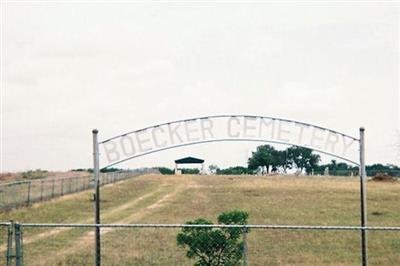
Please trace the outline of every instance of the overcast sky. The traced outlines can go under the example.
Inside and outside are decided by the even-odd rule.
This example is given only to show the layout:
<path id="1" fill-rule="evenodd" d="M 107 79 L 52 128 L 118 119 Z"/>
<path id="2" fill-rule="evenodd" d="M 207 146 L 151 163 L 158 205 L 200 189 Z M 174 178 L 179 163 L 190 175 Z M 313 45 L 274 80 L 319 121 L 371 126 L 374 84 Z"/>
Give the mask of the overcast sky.
<path id="1" fill-rule="evenodd" d="M 1 106 L 2 121 L 1 172 L 37 169 L 61 170 L 92 166 L 91 128 L 98 128 L 101 139 L 162 122 L 196 116 L 219 114 L 251 114 L 293 119 L 327 127 L 358 137 L 358 127 L 366 127 L 367 149 L 367 163 L 398 163 L 400 158 L 394 147 L 398 140 L 399 118 L 399 3 L 333 3 L 320 5 L 307 3 L 268 4 L 220 3 L 118 4 L 96 3 L 7 3 L 3 4 L 2 17 L 2 70 L 3 76 Z M 125 163 L 121 167 L 135 167 L 160 165 L 173 166 L 173 160 L 188 155 L 197 156 L 223 167 L 231 165 L 245 165 L 247 157 L 257 144 L 240 142 L 208 144 L 172 150 L 151 155 Z"/>

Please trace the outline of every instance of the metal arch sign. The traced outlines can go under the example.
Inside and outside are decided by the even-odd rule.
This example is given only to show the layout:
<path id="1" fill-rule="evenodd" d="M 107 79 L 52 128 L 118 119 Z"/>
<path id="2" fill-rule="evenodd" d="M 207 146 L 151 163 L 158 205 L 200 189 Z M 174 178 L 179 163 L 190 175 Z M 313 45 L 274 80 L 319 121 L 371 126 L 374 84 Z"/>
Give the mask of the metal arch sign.
<path id="1" fill-rule="evenodd" d="M 359 144 L 359 139 L 336 131 L 310 124 L 291 120 L 261 116 L 239 115 L 221 115 L 217 116 L 200 117 L 175 121 L 156 125 L 133 131 L 99 142 L 102 156 L 102 164 L 105 168 L 131 159 L 153 153 L 173 148 L 204 143 L 228 141 L 250 141 L 276 143 L 305 147 L 339 158 L 357 165 Z"/>
<path id="2" fill-rule="evenodd" d="M 243 115 L 218 115 L 216 116 L 200 117 L 164 123 L 125 133 L 99 142 L 97 129 L 93 130 L 93 152 L 95 191 L 95 223 L 100 225 L 100 153 L 104 154 L 101 165 L 105 168 L 134 158 L 161 151 L 174 148 L 204 143 L 228 141 L 253 141 L 292 145 L 310 148 L 316 151 L 330 155 L 360 166 L 360 190 L 361 248 L 362 265 L 367 265 L 367 237 L 366 230 L 367 222 L 365 152 L 364 128 L 360 128 L 360 139 L 333 130 L 306 123 L 290 120 L 270 117 Z M 95 236 L 96 252 L 95 258 L 96 266 L 101 266 L 101 254 L 100 227 L 96 226 Z"/>

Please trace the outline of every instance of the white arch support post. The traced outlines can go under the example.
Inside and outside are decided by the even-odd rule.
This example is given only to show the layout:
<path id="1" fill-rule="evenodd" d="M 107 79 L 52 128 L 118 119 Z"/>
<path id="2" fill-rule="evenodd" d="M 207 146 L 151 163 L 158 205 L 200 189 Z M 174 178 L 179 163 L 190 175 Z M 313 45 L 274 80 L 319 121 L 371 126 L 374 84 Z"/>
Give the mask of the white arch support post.
<path id="1" fill-rule="evenodd" d="M 95 224 L 100 224 L 100 193 L 99 164 L 99 153 L 98 132 L 97 128 L 92 130 L 93 138 L 93 157 L 94 167 L 93 166 L 94 185 L 95 190 L 94 197 L 94 203 L 95 221 L 94 219 Z M 95 258 L 95 262 L 96 266 L 101 266 L 101 256 L 100 227 L 95 227 L 95 251 L 96 249 Z"/>
<path id="2" fill-rule="evenodd" d="M 361 227 L 363 228 L 367 226 L 367 190 L 366 186 L 367 178 L 366 174 L 365 157 L 365 130 L 362 126 L 360 129 L 360 186 L 360 190 L 361 208 L 360 206 L 361 214 Z M 365 229 L 361 229 L 361 239 L 362 261 L 362 265 L 367 266 L 368 262 L 367 236 L 367 232 Z"/>

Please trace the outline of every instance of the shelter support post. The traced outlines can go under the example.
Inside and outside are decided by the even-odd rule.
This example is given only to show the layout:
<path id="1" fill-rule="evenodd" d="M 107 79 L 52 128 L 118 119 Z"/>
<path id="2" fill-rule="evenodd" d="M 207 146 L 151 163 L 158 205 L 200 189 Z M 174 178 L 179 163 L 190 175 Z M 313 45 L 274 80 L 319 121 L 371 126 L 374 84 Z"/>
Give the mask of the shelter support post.
<path id="1" fill-rule="evenodd" d="M 95 193 L 94 198 L 95 220 L 95 224 L 100 224 L 100 191 L 99 168 L 99 153 L 98 134 L 98 130 L 94 128 L 92 132 L 93 136 L 93 159 L 94 165 L 93 169 L 94 181 Z M 100 231 L 100 227 L 96 226 L 95 229 L 95 264 L 96 266 L 100 266 L 101 264 L 101 254 Z"/>
<path id="2" fill-rule="evenodd" d="M 367 236 L 367 231 L 364 229 L 367 225 L 367 195 L 366 182 L 367 180 L 365 162 L 365 135 L 364 137 L 365 129 L 360 127 L 360 185 L 360 191 L 361 209 L 360 207 L 361 213 L 361 249 L 362 265 L 367 266 L 368 264 Z"/>

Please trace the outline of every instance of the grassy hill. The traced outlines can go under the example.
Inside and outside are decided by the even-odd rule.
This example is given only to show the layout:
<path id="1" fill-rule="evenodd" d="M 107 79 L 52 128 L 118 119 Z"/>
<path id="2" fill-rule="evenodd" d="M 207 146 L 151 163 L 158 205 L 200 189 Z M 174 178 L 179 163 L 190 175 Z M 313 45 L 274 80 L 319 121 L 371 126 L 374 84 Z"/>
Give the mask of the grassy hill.
<path id="1" fill-rule="evenodd" d="M 170 176 L 149 175 L 102 187 L 102 223 L 181 223 L 201 217 L 216 221 L 217 215 L 223 211 L 239 208 L 250 213 L 250 224 L 332 225 L 359 225 L 359 184 L 357 178 L 289 177 L 278 176 L 270 177 L 238 176 L 198 176 L 194 175 Z M 359 250 L 360 244 L 359 232 L 325 231 L 291 231 L 254 229 L 248 234 L 249 265 L 285 265 L 289 264 L 308 265 L 360 265 Z M 102 229 L 103 259 L 104 265 L 175 265 L 193 265 L 193 261 L 186 259 L 184 251 L 176 246 L 176 235 L 179 229 L 144 228 L 140 229 L 108 229 Z M 93 263 L 94 251 L 93 230 L 83 229 L 36 228 L 24 230 L 24 262 L 28 265 L 72 265 Z M 93 223 L 93 204 L 91 200 L 92 192 L 81 192 L 29 207 L 0 213 L 0 220 L 5 221 L 12 219 L 20 222 L 57 223 Z M 368 182 L 368 217 L 370 226 L 400 226 L 400 183 L 386 183 Z M 400 232 L 369 232 L 369 265 L 400 265 Z M 4 229 L 0 234 L 0 250 L 4 255 L 6 235 Z"/>

